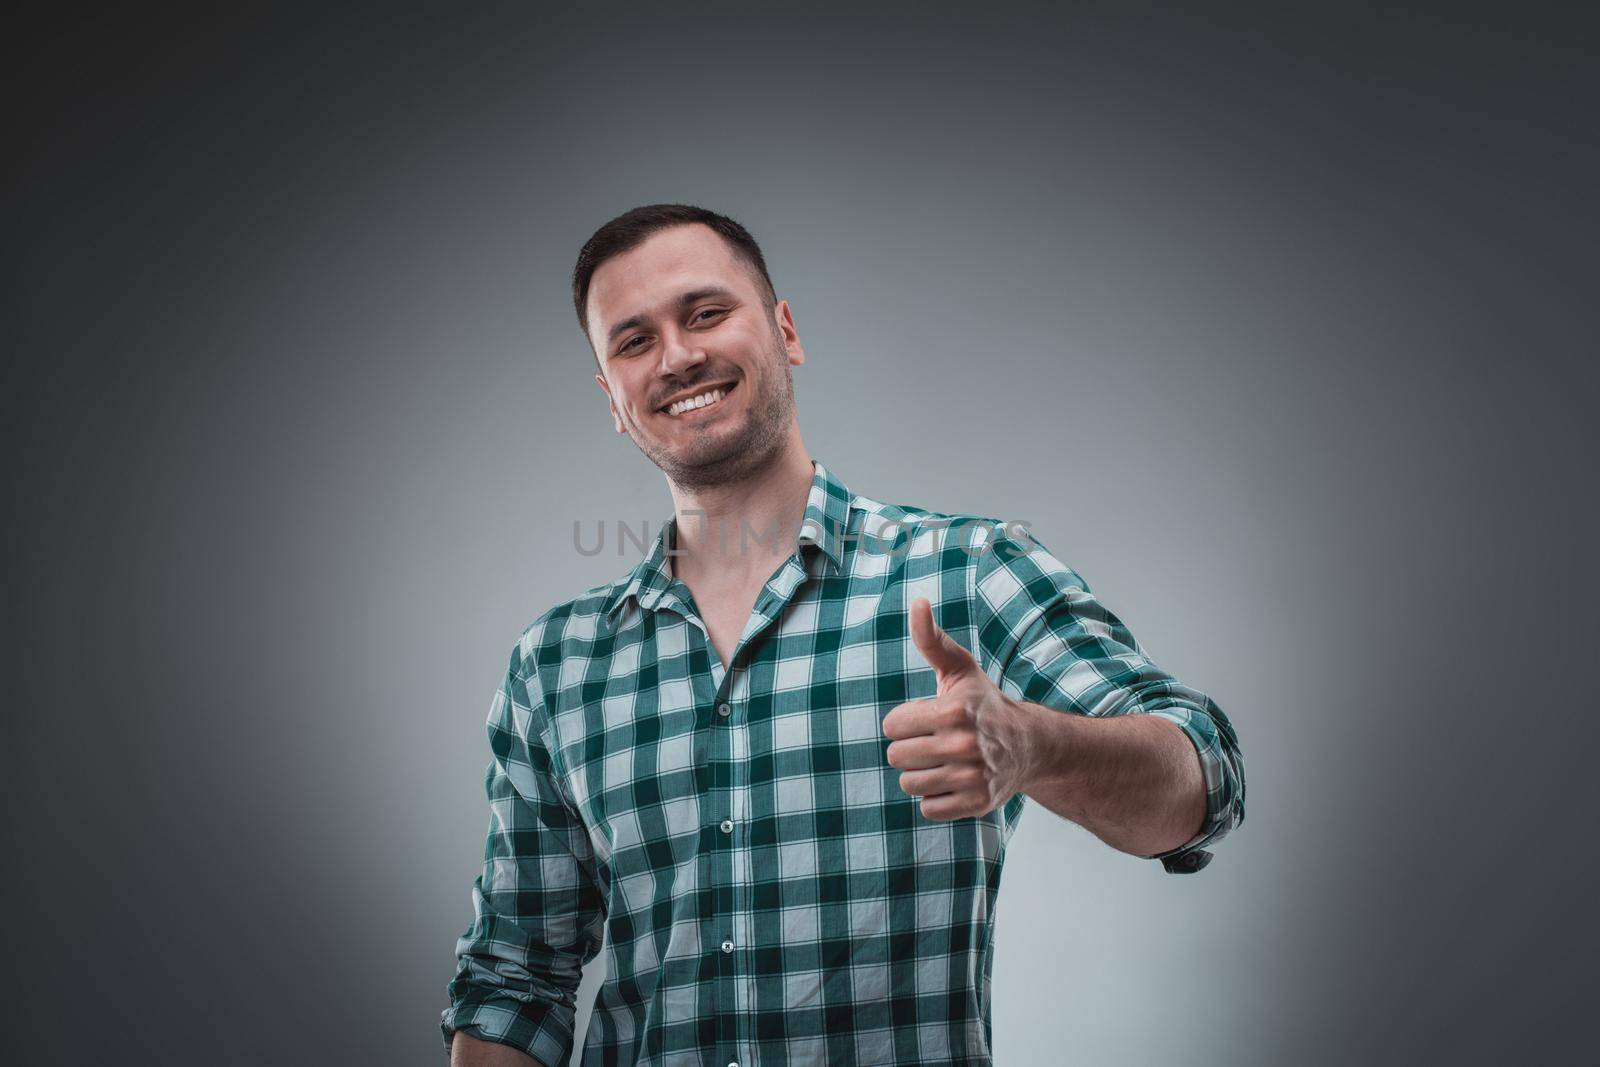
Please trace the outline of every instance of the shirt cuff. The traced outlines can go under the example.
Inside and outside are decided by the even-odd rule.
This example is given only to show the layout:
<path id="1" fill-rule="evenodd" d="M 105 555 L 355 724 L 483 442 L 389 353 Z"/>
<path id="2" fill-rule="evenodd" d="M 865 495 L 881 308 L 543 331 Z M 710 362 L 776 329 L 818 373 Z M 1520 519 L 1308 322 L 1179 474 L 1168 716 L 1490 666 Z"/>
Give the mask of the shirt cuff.
<path id="1" fill-rule="evenodd" d="M 441 1030 L 445 1047 L 448 1053 L 455 1032 L 462 1031 L 479 1040 L 503 1044 L 522 1051 L 547 1067 L 566 1064 L 570 1059 L 574 1038 L 574 1011 L 540 1001 L 525 1001 L 516 996 L 497 991 L 490 994 L 456 1003 L 442 1013 Z"/>
<path id="2" fill-rule="evenodd" d="M 1182 874 L 1198 872 L 1211 862 L 1214 855 L 1203 847 L 1219 840 L 1232 830 L 1234 824 L 1228 766 L 1222 754 L 1222 745 L 1215 725 L 1210 716 L 1179 706 L 1141 711 L 1171 721 L 1181 728 L 1194 746 L 1200 760 L 1206 796 L 1206 818 L 1201 830 L 1181 847 L 1149 857 L 1160 861 L 1167 873 Z"/>

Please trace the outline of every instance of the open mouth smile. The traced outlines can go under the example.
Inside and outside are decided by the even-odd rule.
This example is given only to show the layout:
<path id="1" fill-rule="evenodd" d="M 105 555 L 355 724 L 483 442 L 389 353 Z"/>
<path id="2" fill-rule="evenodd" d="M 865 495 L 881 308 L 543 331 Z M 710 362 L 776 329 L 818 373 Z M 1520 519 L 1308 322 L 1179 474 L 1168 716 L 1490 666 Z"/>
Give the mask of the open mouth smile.
<path id="1" fill-rule="evenodd" d="M 693 419 L 701 416 L 703 412 L 719 407 L 722 400 L 737 387 L 737 383 L 727 383 L 706 389 L 692 396 L 680 399 L 658 410 L 663 414 L 675 419 Z"/>

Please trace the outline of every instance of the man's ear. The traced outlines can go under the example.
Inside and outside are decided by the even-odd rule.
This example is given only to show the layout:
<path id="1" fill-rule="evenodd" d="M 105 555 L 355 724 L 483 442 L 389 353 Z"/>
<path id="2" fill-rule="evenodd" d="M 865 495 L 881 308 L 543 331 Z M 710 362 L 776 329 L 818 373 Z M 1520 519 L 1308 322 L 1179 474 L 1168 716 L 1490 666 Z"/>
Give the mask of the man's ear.
<path id="1" fill-rule="evenodd" d="M 775 323 L 782 339 L 789 363 L 798 366 L 805 362 L 805 353 L 797 332 L 791 310 L 787 300 L 780 300 L 774 308 Z"/>
<path id="2" fill-rule="evenodd" d="M 626 432 L 616 408 L 614 401 L 612 401 L 608 384 L 602 375 L 596 373 L 595 380 L 607 397 L 609 409 L 618 434 Z"/>

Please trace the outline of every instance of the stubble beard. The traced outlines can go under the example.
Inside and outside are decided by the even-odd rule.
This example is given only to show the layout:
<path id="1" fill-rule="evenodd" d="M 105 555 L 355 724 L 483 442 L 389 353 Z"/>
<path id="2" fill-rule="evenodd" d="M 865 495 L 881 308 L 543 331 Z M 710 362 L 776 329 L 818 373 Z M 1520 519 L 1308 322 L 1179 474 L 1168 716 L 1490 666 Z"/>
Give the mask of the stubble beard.
<path id="1" fill-rule="evenodd" d="M 741 384 L 741 388 L 760 389 L 762 395 L 751 398 L 747 417 L 743 427 L 734 437 L 718 444 L 701 446 L 698 440 L 677 453 L 652 444 L 640 443 L 641 450 L 678 488 L 693 491 L 745 480 L 772 462 L 782 450 L 794 409 L 792 370 L 788 362 L 781 337 L 774 326 L 772 360 L 781 373 L 761 380 L 760 386 L 748 376 Z"/>

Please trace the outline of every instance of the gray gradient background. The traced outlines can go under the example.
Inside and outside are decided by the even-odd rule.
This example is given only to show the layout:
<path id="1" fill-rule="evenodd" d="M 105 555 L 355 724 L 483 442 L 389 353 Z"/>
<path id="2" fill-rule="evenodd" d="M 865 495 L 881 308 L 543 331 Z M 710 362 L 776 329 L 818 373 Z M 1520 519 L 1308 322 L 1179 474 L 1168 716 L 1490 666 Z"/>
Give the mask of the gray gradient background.
<path id="1" fill-rule="evenodd" d="M 636 562 L 572 551 L 573 519 L 661 519 L 671 508 L 660 473 L 611 429 L 566 289 L 578 246 L 604 220 L 639 203 L 684 199 L 734 215 L 759 238 L 809 354 L 795 381 L 807 446 L 858 491 L 892 501 L 1022 519 L 1122 617 L 1162 665 L 1215 697 L 1236 722 L 1248 764 L 1248 820 L 1199 877 L 1170 877 L 1032 805 L 1012 843 L 998 915 L 993 1026 L 1000 1065 L 1554 1060 L 1581 1049 L 1593 992 L 1595 513 L 1592 496 L 1596 143 L 1583 98 L 1595 37 L 1524 8 L 1502 17 L 1106 11 L 1048 16 L 986 4 L 959 15 L 861 14 L 849 8 L 592 17 L 515 7 L 421 14 L 12 23 L 5 423 L 9 496 L 5 729 L 8 1062 L 440 1064 L 437 1023 L 486 829 L 483 717 L 513 640 L 538 613 Z"/>

